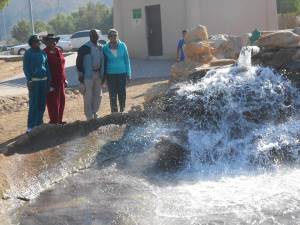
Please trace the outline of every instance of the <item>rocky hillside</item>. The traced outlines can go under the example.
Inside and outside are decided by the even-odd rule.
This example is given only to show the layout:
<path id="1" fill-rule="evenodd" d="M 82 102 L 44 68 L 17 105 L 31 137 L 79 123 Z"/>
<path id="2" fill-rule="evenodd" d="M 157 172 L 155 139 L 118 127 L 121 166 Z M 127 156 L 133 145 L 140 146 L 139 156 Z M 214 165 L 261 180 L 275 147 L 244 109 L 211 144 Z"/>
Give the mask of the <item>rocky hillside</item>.
<path id="1" fill-rule="evenodd" d="M 43 20 L 47 20 L 51 18 L 56 14 L 60 12 L 66 13 L 74 11 L 80 7 L 85 5 L 89 2 L 101 2 L 112 6 L 112 0 L 32 0 L 33 8 L 33 14 L 35 19 Z M 13 25 L 20 20 L 25 18 L 25 19 L 29 18 L 28 7 L 28 0 L 12 0 L 8 6 L 4 11 L 6 25 L 8 30 L 10 31 Z M 1 25 L 0 34 L 4 31 Z M 2 20 L 1 23 L 2 26 Z"/>

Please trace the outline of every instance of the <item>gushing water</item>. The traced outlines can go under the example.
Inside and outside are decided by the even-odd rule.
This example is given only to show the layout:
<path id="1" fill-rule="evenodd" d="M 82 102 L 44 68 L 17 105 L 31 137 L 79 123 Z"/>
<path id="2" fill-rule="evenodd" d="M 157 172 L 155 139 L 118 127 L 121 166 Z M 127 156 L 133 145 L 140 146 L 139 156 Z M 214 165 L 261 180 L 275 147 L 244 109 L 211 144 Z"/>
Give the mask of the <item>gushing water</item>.
<path id="1" fill-rule="evenodd" d="M 252 62 L 251 57 L 254 55 L 258 54 L 260 50 L 260 48 L 256 46 L 246 46 L 244 47 L 243 47 L 239 56 L 238 61 L 238 66 L 242 67 L 249 68 L 252 66 Z"/>
<path id="2" fill-rule="evenodd" d="M 53 188 L 50 192 L 43 193 L 23 214 L 21 224 L 67 224 L 178 225 L 222 224 L 300 224 L 300 174 L 299 163 L 300 141 L 300 125 L 299 114 L 300 106 L 299 91 L 295 88 L 282 76 L 269 68 L 239 66 L 210 71 L 206 76 L 196 83 L 189 82 L 177 84 L 170 89 L 164 109 L 175 117 L 174 122 L 152 121 L 140 126 L 129 126 L 122 139 L 103 147 L 93 167 L 81 174 L 67 179 Z M 180 166 L 171 163 L 163 166 L 173 166 L 172 171 L 161 166 L 161 156 L 166 162 L 170 156 L 174 160 L 184 160 Z"/>

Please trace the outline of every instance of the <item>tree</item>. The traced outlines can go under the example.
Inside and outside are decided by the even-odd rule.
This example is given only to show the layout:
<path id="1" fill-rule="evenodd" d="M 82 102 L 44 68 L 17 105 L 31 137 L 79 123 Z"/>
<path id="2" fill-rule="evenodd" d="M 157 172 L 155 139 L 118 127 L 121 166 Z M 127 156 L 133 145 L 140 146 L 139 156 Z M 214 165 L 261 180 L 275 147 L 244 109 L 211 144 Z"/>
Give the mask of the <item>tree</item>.
<path id="1" fill-rule="evenodd" d="M 31 31 L 29 22 L 26 20 L 22 20 L 17 23 L 17 24 L 13 26 L 11 33 L 13 38 L 14 38 L 18 41 L 23 43 L 26 42 L 29 36 Z"/>
<path id="2" fill-rule="evenodd" d="M 98 3 L 94 4 L 92 3 L 88 3 L 86 7 L 82 7 L 76 12 L 72 14 L 76 28 L 79 30 L 91 29 L 93 28 L 103 30 L 101 31 L 106 32 L 112 27 L 113 23 L 112 9 L 106 5 L 104 4 Z"/>
<path id="3" fill-rule="evenodd" d="M 53 29 L 56 34 L 69 34 L 75 32 L 76 30 L 74 22 L 72 15 L 68 15 L 60 13 L 61 14 L 57 14 L 49 23 L 49 24 Z"/>
<path id="4" fill-rule="evenodd" d="M 49 24 L 42 21 L 36 21 L 35 24 L 35 32 L 38 33 L 43 32 L 47 32 L 49 33 L 53 32 L 53 28 Z"/>
<path id="5" fill-rule="evenodd" d="M 0 0 L 0 11 L 5 8 L 10 1 L 11 0 Z"/>
<path id="6" fill-rule="evenodd" d="M 277 3 L 278 13 L 288 13 L 299 12 L 300 10 L 300 0 L 277 0 Z"/>

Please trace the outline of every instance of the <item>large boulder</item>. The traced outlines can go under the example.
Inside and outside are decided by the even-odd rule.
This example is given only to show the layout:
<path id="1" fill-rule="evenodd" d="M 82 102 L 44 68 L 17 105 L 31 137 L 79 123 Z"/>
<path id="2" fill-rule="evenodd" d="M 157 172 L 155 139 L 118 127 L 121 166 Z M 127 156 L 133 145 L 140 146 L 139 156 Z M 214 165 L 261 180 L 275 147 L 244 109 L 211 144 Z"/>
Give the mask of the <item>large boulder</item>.
<path id="1" fill-rule="evenodd" d="M 252 61 L 255 64 L 272 67 L 278 70 L 281 69 L 291 69 L 296 65 L 298 65 L 298 67 L 293 69 L 296 71 L 300 69 L 299 65 L 300 61 L 300 49 L 296 48 L 281 48 L 283 49 L 273 50 L 267 49 L 263 50 L 255 56 L 254 56 Z"/>
<path id="2" fill-rule="evenodd" d="M 211 61 L 213 59 L 212 50 L 212 49 L 208 42 L 201 41 L 203 42 L 197 42 L 187 43 L 184 48 L 184 51 L 186 56 L 186 60 L 189 61 L 194 61 L 203 63 L 207 63 Z"/>
<path id="3" fill-rule="evenodd" d="M 249 40 L 250 34 L 246 34 L 238 36 L 221 34 L 217 34 L 219 35 L 214 35 L 210 37 L 209 42 L 212 47 L 214 50 L 214 56 L 215 56 L 219 59 L 237 59 L 242 48 L 242 47 L 247 45 Z"/>
<path id="4" fill-rule="evenodd" d="M 198 25 L 197 27 L 193 29 L 188 32 L 185 38 L 185 42 L 187 43 L 203 41 L 208 41 L 208 34 L 207 29 L 206 27 L 202 25 Z"/>
<path id="5" fill-rule="evenodd" d="M 272 33 L 268 35 L 262 36 L 256 43 L 257 46 L 269 49 L 273 49 L 288 48 L 300 47 L 300 36 L 291 31 L 277 31 L 279 32 Z"/>

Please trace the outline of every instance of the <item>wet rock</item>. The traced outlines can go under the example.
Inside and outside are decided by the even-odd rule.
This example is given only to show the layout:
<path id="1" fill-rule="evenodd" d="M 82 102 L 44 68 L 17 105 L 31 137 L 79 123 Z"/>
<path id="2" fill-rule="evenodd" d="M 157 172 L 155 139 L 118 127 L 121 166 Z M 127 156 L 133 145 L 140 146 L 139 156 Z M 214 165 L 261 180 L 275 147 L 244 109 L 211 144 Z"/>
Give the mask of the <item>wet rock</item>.
<path id="1" fill-rule="evenodd" d="M 300 36 L 296 34 L 291 31 L 279 31 L 265 36 L 262 36 L 256 43 L 257 46 L 269 49 L 291 48 L 292 48 L 300 46 Z"/>
<path id="2" fill-rule="evenodd" d="M 283 165 L 288 164 L 290 165 L 298 161 L 299 156 L 299 152 L 300 148 L 299 144 L 295 146 L 296 145 L 286 145 L 282 145 L 277 147 L 274 147 L 264 152 L 262 152 L 257 155 L 250 155 L 249 158 L 249 163 L 253 166 L 271 167 L 275 165 Z"/>
<path id="3" fill-rule="evenodd" d="M 253 64 L 258 65 L 266 66 L 267 67 L 271 67 L 277 70 L 282 74 L 284 75 L 290 80 L 297 85 L 300 85 L 300 77 L 299 73 L 300 69 L 300 47 L 298 48 L 293 48 L 271 49 L 265 49 L 261 50 L 261 52 L 254 56 L 252 59 Z"/>
<path id="4" fill-rule="evenodd" d="M 146 117 L 146 112 L 136 111 L 125 114 L 115 114 L 107 116 L 97 120 L 85 121 L 76 121 L 76 122 L 64 125 L 51 125 L 49 124 L 40 126 L 36 128 L 30 133 L 22 136 L 12 143 L 7 146 L 7 151 L 6 155 L 11 155 L 17 153 L 27 154 L 51 147 L 53 147 L 74 139 L 74 138 L 83 137 L 96 130 L 100 127 L 110 125 L 110 124 L 121 125 L 131 122 L 141 121 Z M 30 148 L 27 147 L 30 146 Z"/>
<path id="5" fill-rule="evenodd" d="M 208 34 L 207 29 L 206 27 L 202 25 L 198 25 L 197 27 L 193 29 L 188 32 L 185 38 L 185 42 L 187 43 L 203 41 L 208 41 Z"/>
<path id="6" fill-rule="evenodd" d="M 157 165 L 156 165 L 160 170 L 165 171 L 175 172 L 183 168 L 189 155 L 189 152 L 180 142 L 186 141 L 184 135 L 180 134 L 179 137 L 181 139 L 175 138 L 175 141 L 174 138 L 165 137 L 164 136 L 158 144 L 156 144 L 155 149 L 158 153 L 158 158 Z"/>
<path id="7" fill-rule="evenodd" d="M 144 97 L 145 101 L 144 105 L 148 105 L 155 101 L 157 99 L 164 96 L 169 86 L 169 84 L 165 83 L 162 84 L 154 85 L 152 88 L 147 90 Z"/>

